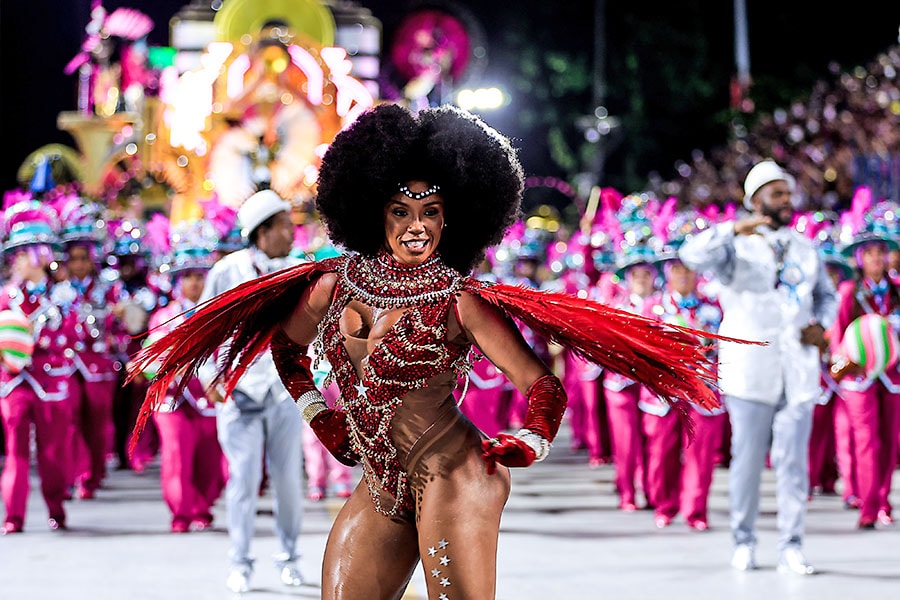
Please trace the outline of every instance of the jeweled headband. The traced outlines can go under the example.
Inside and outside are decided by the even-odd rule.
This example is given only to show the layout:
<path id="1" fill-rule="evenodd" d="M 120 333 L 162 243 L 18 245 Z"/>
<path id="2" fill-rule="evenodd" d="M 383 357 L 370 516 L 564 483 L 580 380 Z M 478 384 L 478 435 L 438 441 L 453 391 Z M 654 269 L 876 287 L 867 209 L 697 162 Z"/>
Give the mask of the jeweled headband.
<path id="1" fill-rule="evenodd" d="M 435 184 L 421 192 L 412 192 L 406 185 L 398 185 L 399 191 L 409 198 L 416 200 L 420 200 L 436 193 L 441 189 L 440 185 Z"/>

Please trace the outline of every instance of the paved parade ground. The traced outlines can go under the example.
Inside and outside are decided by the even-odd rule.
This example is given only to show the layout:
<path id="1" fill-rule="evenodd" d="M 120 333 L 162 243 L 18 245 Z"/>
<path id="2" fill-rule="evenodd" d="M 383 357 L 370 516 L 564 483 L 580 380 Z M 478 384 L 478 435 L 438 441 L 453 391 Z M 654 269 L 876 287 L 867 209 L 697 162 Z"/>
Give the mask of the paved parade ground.
<path id="1" fill-rule="evenodd" d="M 513 490 L 500 529 L 498 600 L 586 599 L 635 600 L 759 600 L 895 600 L 900 597 L 900 524 L 874 531 L 856 530 L 857 512 L 844 510 L 840 496 L 816 496 L 811 503 L 807 524 L 806 555 L 821 573 L 808 577 L 776 573 L 774 486 L 771 470 L 765 473 L 757 571 L 742 573 L 730 568 L 731 544 L 727 526 L 727 469 L 717 469 L 711 498 L 710 531 L 691 531 L 679 517 L 665 530 L 655 528 L 652 510 L 626 513 L 616 510 L 612 466 L 588 467 L 586 458 L 569 451 L 563 434 L 547 460 L 530 468 L 513 470 Z M 158 487 L 158 467 L 154 465 L 142 474 L 113 470 L 94 500 L 77 500 L 67 503 L 69 530 L 52 532 L 46 526 L 46 511 L 34 481 L 24 533 L 0 537 L 0 600 L 220 600 L 234 597 L 224 586 L 228 567 L 223 498 L 217 505 L 212 530 L 182 534 L 169 533 L 169 516 Z M 251 590 L 244 599 L 320 598 L 320 566 L 328 529 L 342 501 L 307 502 L 301 544 L 303 556 L 299 564 L 307 582 L 300 588 L 284 588 L 269 558 L 277 547 L 271 529 L 271 496 L 261 497 L 253 550 L 258 560 Z M 424 578 L 418 570 L 403 600 L 425 600 Z M 900 475 L 894 479 L 893 504 L 900 502 Z"/>

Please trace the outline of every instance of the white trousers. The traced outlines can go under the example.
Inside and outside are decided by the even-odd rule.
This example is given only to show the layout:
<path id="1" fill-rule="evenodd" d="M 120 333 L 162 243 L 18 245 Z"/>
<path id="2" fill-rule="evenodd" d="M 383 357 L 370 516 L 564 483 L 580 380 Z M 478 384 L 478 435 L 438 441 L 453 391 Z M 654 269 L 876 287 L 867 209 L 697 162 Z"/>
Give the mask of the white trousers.
<path id="1" fill-rule="evenodd" d="M 268 393 L 262 411 L 244 414 L 230 401 L 217 407 L 217 425 L 219 442 L 228 461 L 228 480 L 225 492 L 228 531 L 230 540 L 229 556 L 234 566 L 252 566 L 254 560 L 250 551 L 255 525 L 256 511 L 263 471 L 264 458 L 274 500 L 274 530 L 282 550 L 273 558 L 278 565 L 295 561 L 299 556 L 297 548 L 302 523 L 303 505 L 302 484 L 303 480 L 302 429 L 302 418 L 293 402 L 287 401 L 276 403 Z"/>
<path id="2" fill-rule="evenodd" d="M 778 550 L 782 551 L 789 546 L 802 546 L 804 525 L 809 489 L 808 460 L 808 446 L 812 423 L 814 403 L 810 402 L 789 406 L 783 398 L 776 406 L 726 395 L 724 401 L 728 411 L 732 429 L 731 450 L 732 456 L 729 469 L 730 524 L 735 544 L 756 544 L 756 523 L 759 513 L 762 475 L 768 453 L 775 473 L 778 540 Z"/>

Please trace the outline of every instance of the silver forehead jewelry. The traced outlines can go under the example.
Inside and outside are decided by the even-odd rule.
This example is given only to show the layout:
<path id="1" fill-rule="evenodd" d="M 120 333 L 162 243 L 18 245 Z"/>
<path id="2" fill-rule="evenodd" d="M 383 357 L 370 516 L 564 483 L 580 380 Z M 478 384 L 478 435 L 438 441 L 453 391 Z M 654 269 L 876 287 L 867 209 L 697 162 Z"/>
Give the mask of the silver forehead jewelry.
<path id="1" fill-rule="evenodd" d="M 442 188 L 436 184 L 421 192 L 413 192 L 405 185 L 399 185 L 399 191 L 411 199 L 420 200 L 436 193 Z"/>

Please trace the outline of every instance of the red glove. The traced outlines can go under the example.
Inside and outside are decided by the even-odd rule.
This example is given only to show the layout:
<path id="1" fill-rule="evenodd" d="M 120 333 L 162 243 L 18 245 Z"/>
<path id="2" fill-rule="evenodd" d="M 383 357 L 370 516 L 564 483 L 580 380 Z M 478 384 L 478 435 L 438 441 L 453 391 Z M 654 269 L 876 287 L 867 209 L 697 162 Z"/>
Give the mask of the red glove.
<path id="1" fill-rule="evenodd" d="M 309 424 L 327 450 L 340 462 L 348 466 L 355 466 L 359 461 L 359 455 L 352 450 L 350 442 L 350 436 L 345 412 L 333 409 L 325 409 L 314 416 Z"/>
<path id="2" fill-rule="evenodd" d="M 500 434 L 496 437 L 482 442 L 482 457 L 487 465 L 488 474 L 494 474 L 497 462 L 509 467 L 526 467 L 545 458 L 549 451 L 550 444 L 557 434 L 567 403 L 566 394 L 559 379 L 550 373 L 537 379 L 527 390 L 528 409 L 523 428 L 514 435 Z"/>
<path id="3" fill-rule="evenodd" d="M 535 380 L 526 392 L 528 407 L 523 428 L 541 436 L 548 442 L 552 442 L 558 432 L 567 404 L 567 395 L 559 379 L 550 373 Z"/>
<path id="4" fill-rule="evenodd" d="M 496 470 L 496 464 L 500 463 L 508 467 L 528 467 L 536 460 L 536 452 L 521 439 L 509 434 L 501 433 L 494 438 L 482 440 L 482 457 L 486 464 L 488 474 L 494 474 Z"/>
<path id="5" fill-rule="evenodd" d="M 353 466 L 359 462 L 359 456 L 351 449 L 349 432 L 345 412 L 327 407 L 324 398 L 316 387 L 311 371 L 311 358 L 308 354 L 308 347 L 297 344 L 290 339 L 281 328 L 278 328 L 270 343 L 273 359 L 277 370 L 286 388 L 297 404 L 301 412 L 325 447 L 337 460 L 346 465 Z"/>
<path id="6" fill-rule="evenodd" d="M 311 370 L 312 359 L 308 354 L 308 346 L 297 344 L 290 339 L 282 328 L 278 327 L 270 342 L 270 346 L 274 363 L 281 379 L 292 398 L 296 400 L 306 393 L 317 389 L 315 385 Z"/>

